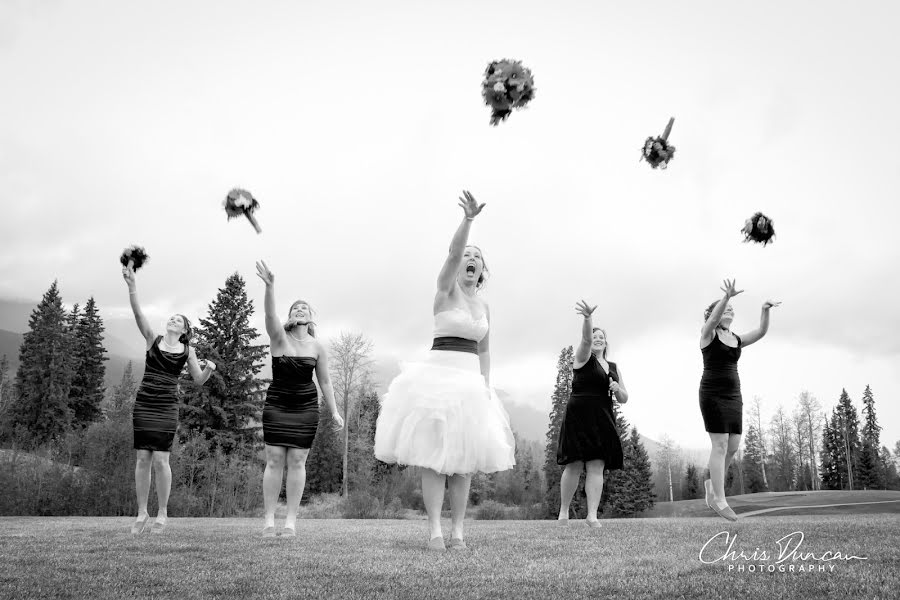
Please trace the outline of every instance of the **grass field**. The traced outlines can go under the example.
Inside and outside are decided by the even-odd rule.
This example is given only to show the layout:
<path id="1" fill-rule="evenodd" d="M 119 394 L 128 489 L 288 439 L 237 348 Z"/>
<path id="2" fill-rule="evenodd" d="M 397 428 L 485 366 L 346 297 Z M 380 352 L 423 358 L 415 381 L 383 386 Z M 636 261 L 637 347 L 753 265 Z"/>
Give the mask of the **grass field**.
<path id="1" fill-rule="evenodd" d="M 605 519 L 601 530 L 592 530 L 579 520 L 564 528 L 551 521 L 473 521 L 467 524 L 468 552 L 425 553 L 426 524 L 411 520 L 305 520 L 298 523 L 298 538 L 262 539 L 259 519 L 172 519 L 164 536 L 130 536 L 130 518 L 0 518 L 0 598 L 288 598 L 516 598 L 668 598 L 895 598 L 900 585 L 900 514 L 843 514 L 830 516 L 759 516 L 732 524 L 716 518 Z M 868 560 L 785 560 L 785 572 L 778 571 L 776 541 L 798 530 L 804 534 L 801 552 L 854 554 Z M 705 543 L 721 531 L 736 535 L 733 560 L 703 564 L 698 557 Z M 703 555 L 712 562 L 727 550 L 721 537 Z M 750 561 L 737 558 L 742 549 L 747 554 L 764 549 L 770 556 Z"/>

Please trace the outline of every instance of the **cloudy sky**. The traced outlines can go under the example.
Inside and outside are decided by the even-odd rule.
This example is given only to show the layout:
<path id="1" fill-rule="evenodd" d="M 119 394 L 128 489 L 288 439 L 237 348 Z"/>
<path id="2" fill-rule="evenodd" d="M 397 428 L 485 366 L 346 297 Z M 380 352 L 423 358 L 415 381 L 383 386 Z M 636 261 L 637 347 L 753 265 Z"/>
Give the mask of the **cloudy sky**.
<path id="1" fill-rule="evenodd" d="M 845 387 L 857 403 L 866 384 L 873 388 L 887 446 L 900 439 L 900 288 L 898 274 L 900 91 L 894 58 L 898 7 L 890 2 L 635 3 L 549 2 L 164 2 L 146 3 L 7 0 L 0 7 L 0 185 L 7 199 L 0 225 L 0 297 L 36 301 L 56 277 L 67 303 L 95 296 L 111 329 L 140 348 L 117 258 L 127 244 L 144 245 L 152 259 L 137 277 L 146 313 L 157 324 L 175 310 L 199 317 L 228 275 L 236 270 L 246 277 L 251 296 L 261 303 L 263 286 L 254 274 L 254 261 L 264 257 L 275 273 L 279 311 L 301 296 L 314 304 L 323 336 L 356 329 L 369 335 L 383 360 L 415 359 L 429 346 L 434 282 L 461 213 L 456 198 L 466 188 L 487 205 L 472 229 L 493 276 L 484 294 L 492 309 L 492 380 L 519 402 L 547 409 L 560 348 L 578 341 L 580 321 L 573 308 L 581 297 L 598 305 L 596 322 L 605 327 L 632 398 L 626 415 L 648 437 L 667 434 L 686 447 L 706 444 L 696 395 L 702 364 L 697 339 L 704 307 L 720 296 L 721 279 L 732 276 L 746 292 L 733 300 L 738 334 L 756 327 L 763 300 L 781 300 L 766 339 L 745 351 L 740 366 L 744 397 L 761 396 L 768 412 L 808 389 L 829 410 Z M 537 94 L 531 105 L 494 129 L 480 97 L 480 81 L 488 60 L 519 58 L 534 72 Z M 247 187 L 261 201 L 259 237 L 245 220 L 227 222 L 220 201 L 231 186 Z M 671 115 L 677 155 L 666 172 L 637 161 L 644 138 L 660 133 Z M 759 209 L 774 217 L 778 237 L 767 248 L 741 243 L 742 221 Z"/>

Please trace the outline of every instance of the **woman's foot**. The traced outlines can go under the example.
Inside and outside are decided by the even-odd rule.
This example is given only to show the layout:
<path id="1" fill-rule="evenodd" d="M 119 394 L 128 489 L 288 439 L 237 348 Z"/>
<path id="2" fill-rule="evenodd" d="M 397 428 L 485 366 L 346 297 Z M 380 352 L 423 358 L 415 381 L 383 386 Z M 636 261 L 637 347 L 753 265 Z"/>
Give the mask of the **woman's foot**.
<path id="1" fill-rule="evenodd" d="M 274 526 L 268 526 L 263 529 L 262 533 L 262 537 L 265 538 L 274 538 L 276 535 Z"/>
<path id="2" fill-rule="evenodd" d="M 151 529 L 151 533 L 156 534 L 162 534 L 167 524 L 167 515 L 158 515 L 155 520 Z"/>
<path id="3" fill-rule="evenodd" d="M 720 502 L 716 500 L 711 503 L 711 508 L 720 516 L 730 521 L 737 521 L 738 517 L 731 508 L 724 500 Z"/>
<path id="4" fill-rule="evenodd" d="M 569 524 L 569 520 L 570 519 L 561 517 L 557 519 L 557 526 L 562 527 L 567 527 Z"/>
<path id="5" fill-rule="evenodd" d="M 132 535 L 140 535 L 144 530 L 149 520 L 149 514 L 144 514 L 143 516 L 139 515 L 134 523 L 133 523 L 131 531 Z"/>
<path id="6" fill-rule="evenodd" d="M 295 527 L 291 526 L 285 526 L 282 531 L 281 535 L 284 537 L 296 537 L 296 532 Z"/>
<path id="7" fill-rule="evenodd" d="M 443 537 L 434 537 L 429 540 L 427 547 L 428 551 L 437 551 L 442 552 L 446 551 L 446 546 L 445 546 Z"/>
<path id="8" fill-rule="evenodd" d="M 586 519 L 585 521 L 588 526 L 592 528 L 598 529 L 601 528 L 601 524 L 599 520 L 597 519 Z"/>
<path id="9" fill-rule="evenodd" d="M 451 537 L 448 547 L 452 550 L 466 550 L 467 547 L 463 539 L 459 538 Z"/>

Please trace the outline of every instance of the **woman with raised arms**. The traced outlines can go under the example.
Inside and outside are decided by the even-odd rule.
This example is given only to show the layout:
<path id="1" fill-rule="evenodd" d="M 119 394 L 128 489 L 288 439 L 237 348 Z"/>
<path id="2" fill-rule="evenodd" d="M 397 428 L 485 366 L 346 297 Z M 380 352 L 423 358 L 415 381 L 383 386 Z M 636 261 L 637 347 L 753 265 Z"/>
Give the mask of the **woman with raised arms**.
<path id="1" fill-rule="evenodd" d="M 760 340 L 768 332 L 770 308 L 779 306 L 780 302 L 767 301 L 762 304 L 759 328 L 740 336 L 731 332 L 730 327 L 734 317 L 734 311 L 729 301 L 744 290 L 736 290 L 734 281 L 726 279 L 723 283 L 724 296 L 707 307 L 704 314 L 704 324 L 701 330 L 700 343 L 704 366 L 699 389 L 699 404 L 705 427 L 711 442 L 709 462 L 710 479 L 704 481 L 706 504 L 726 520 L 737 521 L 737 516 L 726 501 L 724 487 L 725 475 L 730 464 L 739 447 L 742 433 L 742 396 L 737 364 L 743 348 Z"/>
<path id="2" fill-rule="evenodd" d="M 593 326 L 592 314 L 596 308 L 582 301 L 576 306 L 576 312 L 582 316 L 581 337 L 574 356 L 572 389 L 561 426 L 557 454 L 557 463 L 565 466 L 560 482 L 561 503 L 558 520 L 563 525 L 568 524 L 570 503 L 577 489 L 582 471 L 586 469 L 585 489 L 588 503 L 586 522 L 590 527 L 599 528 L 598 511 L 604 484 L 604 470 L 623 469 L 623 449 L 617 428 L 613 406 L 614 401 L 624 404 L 629 398 L 616 363 L 606 361 L 608 348 L 605 330 Z"/>
<path id="3" fill-rule="evenodd" d="M 290 307 L 287 320 L 283 325 L 277 316 L 274 295 L 274 275 L 263 261 L 256 264 L 258 276 L 265 282 L 264 312 L 266 330 L 269 336 L 272 359 L 272 381 L 267 390 L 262 420 L 266 457 L 263 485 L 265 516 L 263 537 L 275 537 L 275 511 L 282 484 L 285 462 L 288 470 L 286 482 L 287 514 L 281 536 L 296 537 L 296 519 L 306 480 L 306 461 L 315 436 L 319 419 L 318 395 L 313 379 L 315 375 L 331 415 L 334 429 L 341 430 L 344 422 L 337 409 L 329 373 L 327 351 L 315 337 L 315 327 L 311 305 L 303 300 L 297 300 Z"/>
<path id="4" fill-rule="evenodd" d="M 170 493 L 172 477 L 169 458 L 178 422 L 178 406 L 177 389 L 179 376 L 186 363 L 193 380 L 200 385 L 206 382 L 216 368 L 212 361 L 206 361 L 205 367 L 201 368 L 194 349 L 190 345 L 192 330 L 189 320 L 182 314 L 171 315 L 166 324 L 164 335 L 156 335 L 142 311 L 137 297 L 135 271 L 129 266 L 124 266 L 122 272 L 129 290 L 129 298 L 138 328 L 146 341 L 145 370 L 135 401 L 133 412 L 134 447 L 137 452 L 135 474 L 138 515 L 132 527 L 132 534 L 140 534 L 145 530 L 149 517 L 147 506 L 151 481 L 151 465 L 156 476 L 158 513 L 151 529 L 151 533 L 162 534 L 167 523 L 167 505 Z"/>
<path id="5" fill-rule="evenodd" d="M 433 345 L 426 359 L 419 363 L 406 363 L 385 394 L 376 427 L 375 456 L 383 462 L 419 466 L 422 470 L 422 492 L 430 529 L 429 550 L 446 550 L 440 522 L 445 485 L 448 478 L 451 510 L 450 549 L 465 550 L 463 524 L 472 474 L 479 472 L 490 473 L 514 467 L 514 440 L 507 414 L 496 394 L 490 389 L 489 306 L 478 294 L 484 283 L 487 270 L 482 252 L 478 247 L 467 244 L 471 224 L 484 207 L 467 190 L 459 202 L 465 214 L 452 239 L 448 255 L 439 273 L 433 304 L 434 326 Z"/>

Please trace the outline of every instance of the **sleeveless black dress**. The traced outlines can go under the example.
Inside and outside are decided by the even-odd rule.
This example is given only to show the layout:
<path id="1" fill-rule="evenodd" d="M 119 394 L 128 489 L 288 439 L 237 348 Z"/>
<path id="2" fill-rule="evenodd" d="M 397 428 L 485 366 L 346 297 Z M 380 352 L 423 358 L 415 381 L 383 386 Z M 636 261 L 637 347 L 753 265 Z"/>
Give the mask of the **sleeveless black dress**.
<path id="1" fill-rule="evenodd" d="M 736 348 L 729 347 L 720 340 L 716 331 L 712 341 L 706 347 L 701 349 L 704 367 L 699 390 L 699 403 L 706 431 L 710 433 L 742 434 L 742 398 L 737 363 L 741 355 L 741 338 L 735 334 L 738 344 Z"/>
<path id="2" fill-rule="evenodd" d="M 319 418 L 318 394 L 312 378 L 317 362 L 314 357 L 300 357 L 282 356 L 272 358 L 273 380 L 267 391 L 262 421 L 265 445 L 307 449 L 311 448 L 316 432 Z"/>
<path id="3" fill-rule="evenodd" d="M 618 373 L 615 363 L 609 362 L 609 374 L 606 373 L 592 352 L 587 363 L 580 368 L 573 370 L 572 391 L 561 426 L 557 454 L 557 463 L 562 465 L 577 461 L 603 460 L 605 469 L 614 470 L 623 468 L 623 449 L 615 421 L 612 396 L 609 390 L 610 378 L 618 382 Z"/>
<path id="4" fill-rule="evenodd" d="M 145 370 L 133 409 L 134 449 L 167 452 L 171 451 L 178 420 L 178 405 L 177 392 L 178 378 L 188 358 L 189 346 L 185 343 L 182 353 L 169 353 L 160 349 L 159 344 L 163 337 L 159 335 L 146 353 Z"/>

